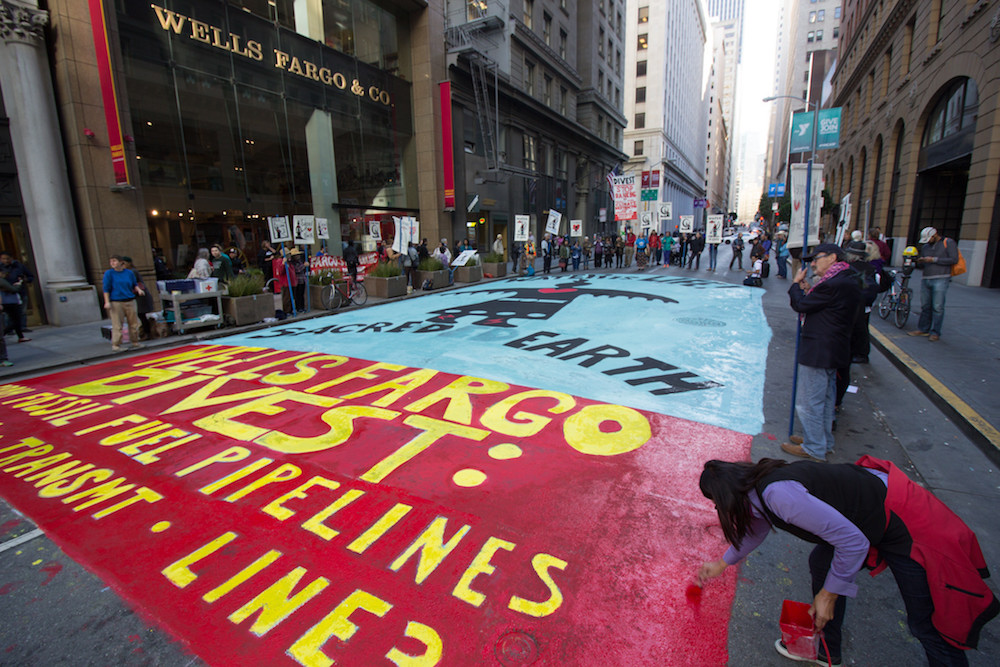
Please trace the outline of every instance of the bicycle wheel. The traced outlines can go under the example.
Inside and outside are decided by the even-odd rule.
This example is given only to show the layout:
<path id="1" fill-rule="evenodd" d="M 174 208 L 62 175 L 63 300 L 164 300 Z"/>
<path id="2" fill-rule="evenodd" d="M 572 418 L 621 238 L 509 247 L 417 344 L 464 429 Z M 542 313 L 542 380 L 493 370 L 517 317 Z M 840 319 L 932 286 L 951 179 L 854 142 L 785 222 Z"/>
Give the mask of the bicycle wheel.
<path id="1" fill-rule="evenodd" d="M 878 311 L 879 316 L 883 319 L 887 319 L 890 313 L 893 309 L 893 290 L 888 292 L 884 292 L 879 302 Z"/>
<path id="2" fill-rule="evenodd" d="M 912 292 L 908 288 L 900 292 L 898 306 L 897 304 L 895 315 L 895 323 L 898 328 L 902 329 L 906 325 L 908 317 L 910 313 L 911 305 L 911 300 Z"/>
<path id="3" fill-rule="evenodd" d="M 364 284 L 360 282 L 355 282 L 351 295 L 351 301 L 358 305 L 363 305 L 367 300 L 367 292 Z"/>
<path id="4" fill-rule="evenodd" d="M 340 292 L 336 288 L 336 286 L 331 284 L 324 287 L 321 294 L 321 306 L 327 310 L 339 308 L 342 298 Z"/>

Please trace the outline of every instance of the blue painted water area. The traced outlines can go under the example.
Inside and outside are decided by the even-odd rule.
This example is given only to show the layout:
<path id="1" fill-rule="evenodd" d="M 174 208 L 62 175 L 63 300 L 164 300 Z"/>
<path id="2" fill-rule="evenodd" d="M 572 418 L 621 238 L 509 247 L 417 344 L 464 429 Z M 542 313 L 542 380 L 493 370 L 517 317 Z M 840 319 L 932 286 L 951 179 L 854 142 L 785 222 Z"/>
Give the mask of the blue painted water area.
<path id="1" fill-rule="evenodd" d="M 513 384 L 555 390 L 595 400 L 643 409 L 752 434 L 759 432 L 763 424 L 762 399 L 770 331 L 761 306 L 762 291 L 721 282 L 670 276 L 551 274 L 501 280 L 384 304 L 213 341 L 288 350 L 324 352 L 503 381 Z"/>

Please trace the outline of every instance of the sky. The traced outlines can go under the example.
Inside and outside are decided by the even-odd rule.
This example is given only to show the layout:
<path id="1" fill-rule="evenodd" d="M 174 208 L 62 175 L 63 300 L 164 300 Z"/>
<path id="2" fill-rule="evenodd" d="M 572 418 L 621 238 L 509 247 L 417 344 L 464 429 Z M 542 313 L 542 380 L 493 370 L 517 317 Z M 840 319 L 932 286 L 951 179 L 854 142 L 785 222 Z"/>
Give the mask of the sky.
<path id="1" fill-rule="evenodd" d="M 746 138 L 742 195 L 751 198 L 755 205 L 759 200 L 762 185 L 763 159 L 767 141 L 772 103 L 763 103 L 762 99 L 773 94 L 774 61 L 776 52 L 778 19 L 782 4 L 779 0 L 748 0 L 745 4 L 742 60 L 738 74 L 738 98 L 737 103 L 740 115 L 739 130 L 742 136 L 736 137 L 736 147 Z"/>

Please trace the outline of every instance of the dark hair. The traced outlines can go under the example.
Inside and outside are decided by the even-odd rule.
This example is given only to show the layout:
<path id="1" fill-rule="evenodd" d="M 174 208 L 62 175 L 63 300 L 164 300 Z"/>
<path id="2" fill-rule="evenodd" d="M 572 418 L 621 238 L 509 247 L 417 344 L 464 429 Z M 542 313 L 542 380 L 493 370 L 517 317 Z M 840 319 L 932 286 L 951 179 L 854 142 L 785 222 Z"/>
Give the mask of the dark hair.
<path id="1" fill-rule="evenodd" d="M 738 549 L 749 531 L 752 519 L 751 507 L 748 495 L 762 478 L 777 469 L 788 464 L 782 460 L 765 458 L 756 463 L 712 460 L 705 463 L 698 485 L 704 496 L 715 503 L 721 527 L 728 542 Z"/>

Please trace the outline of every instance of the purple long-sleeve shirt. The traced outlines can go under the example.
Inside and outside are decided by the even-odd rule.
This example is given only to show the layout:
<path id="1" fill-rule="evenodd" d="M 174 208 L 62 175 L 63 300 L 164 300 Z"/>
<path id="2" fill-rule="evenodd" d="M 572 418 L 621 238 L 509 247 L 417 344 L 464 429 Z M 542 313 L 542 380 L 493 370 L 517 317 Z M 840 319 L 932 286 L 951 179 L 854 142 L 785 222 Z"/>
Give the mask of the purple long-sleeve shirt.
<path id="1" fill-rule="evenodd" d="M 834 548 L 834 556 L 823 587 L 831 593 L 853 597 L 857 594 L 857 585 L 853 582 L 869 551 L 870 543 L 860 529 L 832 506 L 811 495 L 801 483 L 789 479 L 768 484 L 764 492 L 764 501 L 769 509 L 782 520 L 820 537 Z M 729 547 L 722 559 L 729 565 L 737 563 L 760 545 L 766 537 L 771 527 L 761 507 L 761 500 L 756 491 L 750 491 L 752 518 L 750 529 L 742 542 L 740 549 Z M 887 484 L 887 475 L 878 471 L 869 471 Z"/>

